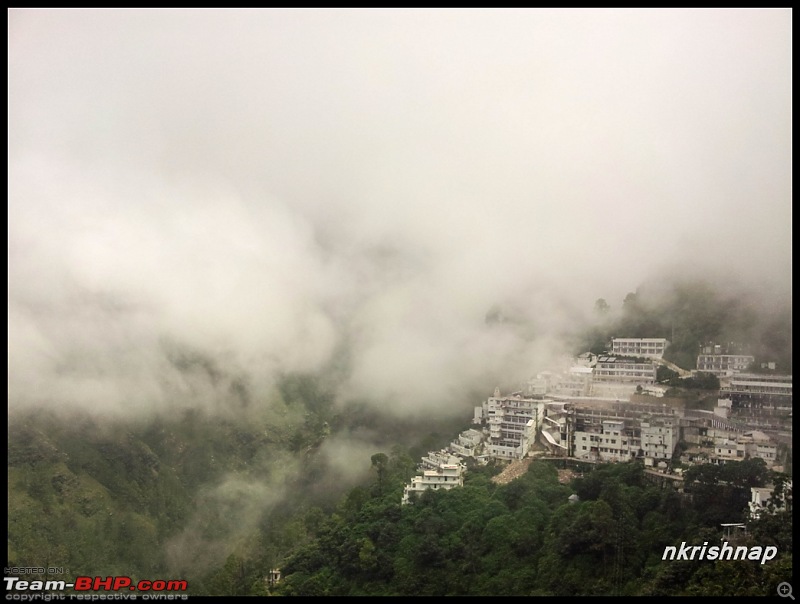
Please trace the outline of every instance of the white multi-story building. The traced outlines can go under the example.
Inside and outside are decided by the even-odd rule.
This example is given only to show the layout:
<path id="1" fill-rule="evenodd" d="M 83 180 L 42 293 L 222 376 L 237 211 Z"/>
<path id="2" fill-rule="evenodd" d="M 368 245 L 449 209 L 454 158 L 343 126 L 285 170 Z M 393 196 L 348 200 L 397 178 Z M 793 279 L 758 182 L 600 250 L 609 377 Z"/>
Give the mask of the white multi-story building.
<path id="1" fill-rule="evenodd" d="M 777 444 L 771 440 L 769 436 L 763 432 L 756 430 L 753 430 L 738 434 L 732 434 L 721 431 L 714 435 L 714 454 L 711 458 L 712 463 L 722 464 L 731 461 L 740 461 L 746 458 L 762 458 L 766 463 L 768 468 L 773 468 L 777 462 L 778 452 Z"/>
<path id="2" fill-rule="evenodd" d="M 771 468 L 776 464 L 778 455 L 778 448 L 775 443 L 767 442 L 757 442 L 753 444 L 755 450 L 751 455 L 751 457 L 755 457 L 763 459 L 767 463 L 767 467 Z"/>
<path id="3" fill-rule="evenodd" d="M 449 450 L 453 453 L 463 458 L 476 456 L 484 437 L 481 431 L 470 429 L 461 433 L 456 440 L 452 441 L 449 446 Z"/>
<path id="4" fill-rule="evenodd" d="M 656 366 L 651 362 L 637 362 L 627 359 L 619 358 L 612 356 L 604 356 L 599 358 L 594 369 L 594 374 L 593 378 L 595 382 L 613 382 L 638 385 L 642 386 L 655 384 L 656 380 Z"/>
<path id="5" fill-rule="evenodd" d="M 737 441 L 744 443 L 745 447 L 746 455 L 752 458 L 761 458 L 766 462 L 768 467 L 772 467 L 775 463 L 777 459 L 778 448 L 776 443 L 764 432 L 757 430 L 751 430 L 744 433 L 738 437 Z"/>
<path id="6" fill-rule="evenodd" d="M 648 460 L 658 461 L 671 459 L 678 441 L 678 430 L 677 422 L 670 418 L 659 418 L 641 422 L 641 447 L 645 460 L 645 464 L 648 465 Z"/>
<path id="7" fill-rule="evenodd" d="M 601 428 L 591 427 L 581 431 L 575 431 L 573 437 L 574 457 L 591 460 L 596 460 L 608 462 L 615 462 L 626 461 L 637 457 L 639 449 L 639 439 L 633 436 L 625 430 L 625 421 L 620 419 L 610 419 L 601 421 Z"/>
<path id="8" fill-rule="evenodd" d="M 739 373 L 730 377 L 727 384 L 720 385 L 720 398 L 731 401 L 730 414 L 731 419 L 745 424 L 749 428 L 775 430 L 785 430 L 791 425 L 792 411 L 792 375 L 755 374 Z"/>
<path id="9" fill-rule="evenodd" d="M 754 362 L 755 358 L 750 355 L 707 354 L 699 354 L 697 360 L 697 371 L 710 373 L 718 377 L 723 377 L 732 375 L 746 370 Z"/>
<path id="10" fill-rule="evenodd" d="M 418 467 L 421 470 L 434 470 L 444 465 L 455 464 L 460 463 L 459 457 L 444 449 L 437 451 L 429 451 L 426 455 L 421 458 L 421 461 Z"/>
<path id="11" fill-rule="evenodd" d="M 644 420 L 629 419 L 630 426 L 626 425 L 626 421 L 621 419 L 609 419 L 601 421 L 601 427 L 593 426 L 574 433 L 574 457 L 609 462 L 625 461 L 642 456 L 646 465 L 653 465 L 659 462 L 671 459 L 678 438 L 677 427 L 672 419 L 664 418 Z"/>
<path id="12" fill-rule="evenodd" d="M 743 443 L 737 443 L 736 440 L 723 439 L 715 441 L 714 452 L 714 457 L 712 457 L 712 463 L 723 463 L 729 461 L 739 461 L 744 459 L 745 455 L 745 447 Z"/>
<path id="13" fill-rule="evenodd" d="M 530 447 L 534 443 L 537 432 L 541 426 L 544 415 L 545 399 L 523 398 L 519 392 L 507 397 L 500 396 L 499 387 L 492 396 L 486 401 L 484 409 L 484 416 L 488 425 L 489 434 L 486 446 L 487 453 L 491 456 L 503 459 L 522 459 L 527 453 Z"/>
<path id="14" fill-rule="evenodd" d="M 643 458 L 645 465 L 651 466 L 663 461 L 670 461 L 679 438 L 679 422 L 681 415 L 674 409 L 661 405 L 643 402 L 612 402 L 598 400 L 594 401 L 569 403 L 571 425 L 575 431 L 568 436 L 573 457 L 599 461 L 625 461 L 634 458 Z"/>
<path id="15" fill-rule="evenodd" d="M 750 374 L 740 373 L 732 377 L 728 386 L 721 388 L 721 395 L 733 400 L 735 407 L 737 402 L 754 399 L 762 401 L 777 400 L 782 402 L 787 397 L 790 407 L 792 392 L 792 375 Z"/>
<path id="16" fill-rule="evenodd" d="M 433 470 L 425 470 L 422 476 L 418 476 L 412 477 L 412 481 L 410 485 L 406 485 L 402 500 L 403 505 L 408 503 L 412 492 L 420 494 L 429 489 L 451 489 L 458 486 L 463 486 L 463 467 L 459 464 L 444 464 Z"/>
<path id="17" fill-rule="evenodd" d="M 662 358 L 665 351 L 669 345 L 669 341 L 664 338 L 612 338 L 612 354 L 619 355 L 652 358 Z"/>

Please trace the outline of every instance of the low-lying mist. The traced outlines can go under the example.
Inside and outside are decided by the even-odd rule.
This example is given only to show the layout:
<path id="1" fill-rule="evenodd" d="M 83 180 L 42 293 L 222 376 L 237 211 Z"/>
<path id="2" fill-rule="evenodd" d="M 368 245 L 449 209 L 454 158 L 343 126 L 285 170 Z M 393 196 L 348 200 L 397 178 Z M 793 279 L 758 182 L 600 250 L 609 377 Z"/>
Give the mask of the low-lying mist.
<path id="1" fill-rule="evenodd" d="M 242 406 L 240 383 L 254 402 L 264 398 L 281 372 L 335 371 L 340 399 L 361 398 L 396 416 L 445 412 L 473 389 L 526 378 L 566 348 L 563 337 L 589 318 L 596 297 L 618 303 L 641 283 L 670 274 L 732 283 L 786 299 L 791 291 L 791 27 L 782 11 L 287 11 L 12 11 L 9 16 L 9 407 L 42 405 L 120 417 L 169 413 L 187 406 L 223 416 Z"/>

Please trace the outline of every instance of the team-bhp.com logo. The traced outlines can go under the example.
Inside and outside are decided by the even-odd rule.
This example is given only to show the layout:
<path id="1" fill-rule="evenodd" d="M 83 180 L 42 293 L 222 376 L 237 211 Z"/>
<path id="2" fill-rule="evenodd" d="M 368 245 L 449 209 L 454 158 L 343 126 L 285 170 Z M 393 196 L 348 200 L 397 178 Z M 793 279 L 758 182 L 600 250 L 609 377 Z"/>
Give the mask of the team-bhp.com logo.
<path id="1" fill-rule="evenodd" d="M 100 577 L 80 576 L 75 578 L 74 582 L 68 582 L 61 580 L 30 580 L 17 577 L 4 577 L 6 591 L 23 592 L 14 594 L 6 593 L 6 599 L 32 600 L 36 599 L 35 594 L 40 596 L 47 592 L 63 592 L 71 588 L 80 594 L 69 594 L 70 598 L 75 597 L 81 599 L 135 599 L 135 595 L 128 593 L 133 592 L 142 592 L 144 600 L 151 593 L 151 599 L 163 599 L 167 596 L 166 592 L 184 592 L 189 588 L 186 580 L 142 580 L 134 582 L 129 576 L 118 576 Z M 116 592 L 116 596 L 101 594 L 97 592 Z M 32 596 L 27 598 L 12 596 Z"/>

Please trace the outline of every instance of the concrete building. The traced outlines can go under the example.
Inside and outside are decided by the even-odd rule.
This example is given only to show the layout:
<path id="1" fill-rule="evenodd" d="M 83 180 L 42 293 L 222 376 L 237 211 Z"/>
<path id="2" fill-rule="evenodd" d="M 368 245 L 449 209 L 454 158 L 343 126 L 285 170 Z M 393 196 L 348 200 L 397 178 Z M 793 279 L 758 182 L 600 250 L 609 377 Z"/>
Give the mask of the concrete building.
<path id="1" fill-rule="evenodd" d="M 679 419 L 680 429 L 680 439 L 689 446 L 681 457 L 681 462 L 692 463 L 700 463 L 704 462 L 722 464 L 733 461 L 740 461 L 746 458 L 762 458 L 770 469 L 779 469 L 778 444 L 774 438 L 763 431 L 750 429 L 740 422 L 734 422 L 717 413 L 720 409 L 727 411 L 727 407 L 717 407 L 715 412 L 694 409 L 685 411 L 684 416 Z M 722 400 L 722 403 L 730 402 Z"/>
<path id="2" fill-rule="evenodd" d="M 438 451 L 431 451 L 421 458 L 421 462 L 418 466 L 419 471 L 430 470 L 435 470 L 444 465 L 460 464 L 460 459 L 449 451 L 443 449 Z"/>
<path id="3" fill-rule="evenodd" d="M 765 433 L 757 430 L 753 430 L 738 434 L 733 434 L 719 431 L 713 435 L 714 447 L 714 452 L 710 459 L 711 463 L 722 464 L 731 461 L 740 461 L 746 458 L 759 458 L 764 460 L 768 468 L 774 468 L 778 458 L 778 448 L 776 443 Z"/>
<path id="4" fill-rule="evenodd" d="M 598 358 L 594 371 L 594 382 L 598 383 L 605 382 L 612 382 L 645 386 L 656 384 L 656 365 L 651 362 L 636 362 L 629 359 L 625 359 L 612 356 L 603 356 Z"/>
<path id="5" fill-rule="evenodd" d="M 640 422 L 641 434 L 640 432 L 641 446 L 645 460 L 645 465 L 649 464 L 648 460 L 655 462 L 671 459 L 678 441 L 678 424 L 675 418 L 659 417 Z"/>
<path id="6" fill-rule="evenodd" d="M 641 457 L 647 465 L 652 466 L 661 461 L 668 461 L 672 458 L 678 439 L 677 423 L 669 418 L 650 419 L 646 421 L 631 419 L 603 419 L 600 427 L 594 426 L 574 431 L 574 457 L 609 462 L 619 462 Z"/>
<path id="7" fill-rule="evenodd" d="M 412 492 L 419 494 L 429 489 L 450 489 L 459 486 L 463 486 L 463 467 L 459 464 L 444 464 L 433 470 L 424 470 L 423 475 L 413 477 L 410 485 L 406 485 L 402 500 L 403 505 L 409 503 L 410 497 Z"/>
<path id="8" fill-rule="evenodd" d="M 479 454 L 484 437 L 481 431 L 470 429 L 461 433 L 456 440 L 452 441 L 448 448 L 452 453 L 462 458 L 475 457 Z"/>
<path id="9" fill-rule="evenodd" d="M 593 426 L 574 431 L 574 457 L 582 459 L 607 462 L 621 462 L 636 458 L 639 452 L 640 439 L 634 436 L 632 431 L 626 428 L 625 420 L 609 419 L 601 422 L 599 427 Z"/>
<path id="10" fill-rule="evenodd" d="M 791 425 L 792 401 L 792 375 L 782 375 L 740 373 L 730 377 L 727 383 L 720 387 L 720 399 L 730 401 L 730 419 L 742 423 L 750 428 L 764 430 L 774 430 L 789 429 Z"/>
<path id="11" fill-rule="evenodd" d="M 639 398 L 634 402 L 582 396 L 583 391 L 573 397 L 554 395 L 554 399 L 523 397 L 518 393 L 503 398 L 497 389 L 482 407 L 488 433 L 485 454 L 497 459 L 519 459 L 527 455 L 531 444 L 538 438 L 551 455 L 606 462 L 642 459 L 647 466 L 662 466 L 671 460 L 680 441 L 686 442 L 689 446 L 682 460 L 691 463 L 720 463 L 758 457 L 766 461 L 769 468 L 778 467 L 778 444 L 767 434 L 729 416 L 732 402 L 727 399 L 720 399 L 720 406 L 714 411 L 687 409 L 667 402 L 643 401 Z M 631 384 L 598 381 L 593 383 L 592 390 L 606 385 L 630 388 Z M 604 363 L 616 362 L 599 359 L 598 365 L 602 371 Z M 636 370 L 640 368 L 625 368 L 623 362 L 619 370 Z M 554 375 L 548 374 L 548 383 Z M 652 364 L 646 368 L 652 372 Z"/>
<path id="12" fill-rule="evenodd" d="M 648 388 L 655 388 L 656 376 L 656 366 L 651 362 L 639 363 L 632 359 L 610 356 L 595 357 L 588 352 L 573 359 L 556 371 L 543 371 L 527 382 L 526 394 L 531 397 L 563 399 L 576 398 L 603 398 L 620 401 L 627 400 L 637 392 L 637 387 Z M 663 394 L 663 391 L 653 390 L 657 394 Z"/>
<path id="13" fill-rule="evenodd" d="M 747 405 L 750 401 L 764 403 L 769 402 L 784 403 L 791 408 L 792 386 L 792 375 L 784 375 L 741 373 L 732 377 L 728 385 L 721 389 L 721 395 L 732 400 L 735 407 Z"/>
<path id="14" fill-rule="evenodd" d="M 670 342 L 664 338 L 612 338 L 612 354 L 619 355 L 637 357 L 654 358 L 661 359 Z"/>
<path id="15" fill-rule="evenodd" d="M 489 435 L 486 444 L 486 452 L 491 456 L 502 459 L 521 459 L 526 456 L 530 447 L 535 441 L 536 435 L 541 425 L 544 415 L 545 399 L 522 397 L 520 391 L 509 396 L 501 396 L 499 389 L 495 389 L 495 394 L 486 401 L 484 409 L 484 417 L 488 425 Z"/>
<path id="16" fill-rule="evenodd" d="M 745 447 L 743 443 L 739 443 L 735 440 L 723 439 L 725 440 L 716 441 L 714 447 L 714 455 L 711 459 L 712 463 L 721 464 L 730 461 L 740 461 L 744 459 L 745 455 Z"/>
<path id="17" fill-rule="evenodd" d="M 679 414 L 677 410 L 662 404 L 648 403 L 616 402 L 592 400 L 566 403 L 569 414 L 566 428 L 567 439 L 572 456 L 581 459 L 600 461 L 624 461 L 634 458 L 642 458 L 646 465 L 654 465 L 662 461 L 670 461 L 679 439 Z"/>
<path id="18" fill-rule="evenodd" d="M 599 398 L 620 401 L 626 401 L 641 388 L 646 389 L 654 396 L 662 396 L 666 390 L 656 386 L 656 366 L 653 362 L 606 355 L 598 357 L 589 353 L 585 353 L 562 364 L 561 369 L 541 372 L 527 382 L 526 395 L 535 398 L 547 397 L 556 399 L 567 400 L 575 398 Z"/>
<path id="19" fill-rule="evenodd" d="M 754 357 L 750 355 L 706 354 L 700 354 L 697 358 L 696 371 L 710 373 L 718 377 L 730 376 L 736 373 L 746 371 L 751 364 L 755 361 Z"/>
<path id="20" fill-rule="evenodd" d="M 744 432 L 736 441 L 744 444 L 746 456 L 753 458 L 761 458 L 766 462 L 768 468 L 772 468 L 777 461 L 778 451 L 777 444 L 768 435 L 761 431 L 755 430 Z"/>
<path id="21" fill-rule="evenodd" d="M 484 420 L 483 415 L 484 411 L 482 406 L 474 406 L 474 411 L 472 423 L 477 425 L 482 424 Z"/>

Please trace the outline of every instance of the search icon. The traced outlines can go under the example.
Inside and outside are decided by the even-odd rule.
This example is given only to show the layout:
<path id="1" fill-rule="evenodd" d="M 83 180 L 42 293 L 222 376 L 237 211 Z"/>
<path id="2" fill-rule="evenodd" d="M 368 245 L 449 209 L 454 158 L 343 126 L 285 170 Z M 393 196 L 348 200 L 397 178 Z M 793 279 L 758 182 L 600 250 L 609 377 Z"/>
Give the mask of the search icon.
<path id="1" fill-rule="evenodd" d="M 792 593 L 792 586 L 787 582 L 781 582 L 777 587 L 777 592 L 779 596 L 784 597 L 788 597 L 795 601 L 795 599 Z"/>

